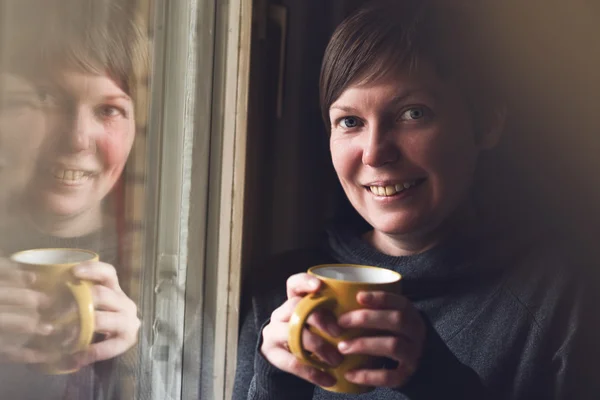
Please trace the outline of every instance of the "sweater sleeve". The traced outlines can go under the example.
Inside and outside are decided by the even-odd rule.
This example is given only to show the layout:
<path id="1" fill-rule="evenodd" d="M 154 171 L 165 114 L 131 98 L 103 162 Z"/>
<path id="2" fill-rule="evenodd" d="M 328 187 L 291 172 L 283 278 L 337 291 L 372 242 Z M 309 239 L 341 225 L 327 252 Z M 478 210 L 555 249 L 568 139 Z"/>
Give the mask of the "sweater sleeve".
<path id="1" fill-rule="evenodd" d="M 598 335 L 600 331 L 600 318 L 597 309 L 600 300 L 600 296 L 597 290 L 590 290 L 591 282 L 598 283 L 593 277 L 587 283 L 577 287 L 573 306 L 565 308 L 563 312 L 568 317 L 560 319 L 564 328 L 564 335 L 552 359 L 553 373 L 551 380 L 554 384 L 554 393 L 547 397 L 556 400 L 565 400 L 570 399 L 587 400 L 598 399 L 600 395 L 600 380 L 597 375 L 600 370 L 600 345 L 598 339 Z"/>
<path id="2" fill-rule="evenodd" d="M 262 329 L 268 324 L 269 320 L 260 325 L 255 312 L 251 311 L 244 319 L 241 330 L 238 348 L 238 358 L 233 400 L 276 400 L 284 398 L 288 400 L 305 400 L 311 398 L 315 386 L 293 375 L 287 373 L 271 365 L 262 355 L 259 350 L 262 343 Z"/>
<path id="3" fill-rule="evenodd" d="M 482 400 L 487 399 L 482 381 L 474 370 L 460 362 L 447 346 L 424 316 L 427 327 L 427 335 L 419 367 L 407 383 L 397 390 L 412 400 L 421 400 L 441 398 L 449 398 L 465 400 Z"/>

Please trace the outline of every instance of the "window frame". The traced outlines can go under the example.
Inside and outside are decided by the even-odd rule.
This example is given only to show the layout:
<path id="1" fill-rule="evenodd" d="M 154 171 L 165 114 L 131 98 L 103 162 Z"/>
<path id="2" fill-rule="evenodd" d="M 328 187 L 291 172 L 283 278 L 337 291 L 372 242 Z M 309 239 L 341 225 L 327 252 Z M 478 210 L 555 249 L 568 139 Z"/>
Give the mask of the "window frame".
<path id="1" fill-rule="evenodd" d="M 140 343 L 140 368 L 151 369 L 152 398 L 161 399 L 200 398 L 208 400 L 230 399 L 234 380 L 238 329 L 244 196 L 247 111 L 252 5 L 252 0 L 234 0 L 227 2 L 212 0 L 153 0 L 154 29 L 147 150 L 146 210 L 140 307 L 143 323 Z"/>

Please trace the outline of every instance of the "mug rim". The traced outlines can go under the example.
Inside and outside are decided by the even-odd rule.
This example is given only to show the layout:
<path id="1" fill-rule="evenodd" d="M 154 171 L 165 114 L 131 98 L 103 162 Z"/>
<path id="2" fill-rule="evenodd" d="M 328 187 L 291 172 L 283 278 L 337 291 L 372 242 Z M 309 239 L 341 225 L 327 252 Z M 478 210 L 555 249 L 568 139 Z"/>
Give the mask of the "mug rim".
<path id="1" fill-rule="evenodd" d="M 20 251 L 14 253 L 10 256 L 10 260 L 16 263 L 21 264 L 32 266 L 46 266 L 59 265 L 63 266 L 70 265 L 76 265 L 85 262 L 93 261 L 98 260 L 99 256 L 96 252 L 90 250 L 74 248 L 66 248 L 55 247 L 51 248 L 39 248 Z M 79 253 L 86 253 L 90 255 L 89 259 L 81 261 L 77 261 L 56 263 L 49 263 L 29 262 L 16 259 L 23 254 L 42 252 L 43 251 L 69 251 Z"/>
<path id="2" fill-rule="evenodd" d="M 316 270 L 323 269 L 329 267 L 341 268 L 348 267 L 354 268 L 375 269 L 382 269 L 396 276 L 396 279 L 385 282 L 369 283 L 370 284 L 377 285 L 395 283 L 399 282 L 403 279 L 402 274 L 387 268 L 369 265 L 354 264 L 344 263 L 332 263 L 330 264 L 322 264 L 313 266 L 308 269 L 308 273 L 316 277 L 321 280 L 326 281 L 339 281 L 344 282 L 350 284 L 364 284 L 367 282 L 359 282 L 350 280 L 340 279 L 336 279 L 320 275 L 315 272 Z"/>

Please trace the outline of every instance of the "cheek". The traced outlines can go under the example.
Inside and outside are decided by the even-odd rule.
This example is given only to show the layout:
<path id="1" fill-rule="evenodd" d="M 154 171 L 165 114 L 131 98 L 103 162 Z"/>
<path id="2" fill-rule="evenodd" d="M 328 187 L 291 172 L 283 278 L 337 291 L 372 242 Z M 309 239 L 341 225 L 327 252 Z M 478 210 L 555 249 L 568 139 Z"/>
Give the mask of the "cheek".
<path id="1" fill-rule="evenodd" d="M 468 131 L 453 132 L 447 132 L 446 140 L 441 140 L 432 150 L 429 154 L 430 165 L 441 184 L 442 185 L 452 191 L 464 191 L 470 186 L 477 159 L 478 151 Z"/>
<path id="2" fill-rule="evenodd" d="M 330 143 L 330 152 L 334 168 L 340 179 L 348 180 L 353 178 L 353 175 L 361 163 L 361 158 L 358 149 L 352 146 L 352 143 L 346 140 L 338 139 L 332 139 Z"/>
<path id="3" fill-rule="evenodd" d="M 103 139 L 97 141 L 98 150 L 102 157 L 103 162 L 106 169 L 119 171 L 122 169 L 126 162 L 133 143 L 133 129 L 116 129 L 112 130 L 109 130 Z"/>
<path id="4" fill-rule="evenodd" d="M 46 131 L 46 125 L 43 116 L 33 113 L 18 118 L 4 119 L 0 119 L 0 144 L 2 142 L 3 150 L 11 153 L 13 159 L 20 159 L 30 160 L 34 152 L 38 150 L 40 146 Z"/>

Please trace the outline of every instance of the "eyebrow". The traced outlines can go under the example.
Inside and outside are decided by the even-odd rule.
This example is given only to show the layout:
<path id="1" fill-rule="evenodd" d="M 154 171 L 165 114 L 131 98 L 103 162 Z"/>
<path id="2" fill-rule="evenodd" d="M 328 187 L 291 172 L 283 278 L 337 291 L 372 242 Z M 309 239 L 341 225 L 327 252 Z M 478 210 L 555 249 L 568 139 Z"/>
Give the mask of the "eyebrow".
<path id="1" fill-rule="evenodd" d="M 108 95 L 103 97 L 104 100 L 116 100 L 120 99 L 128 101 L 132 101 L 131 97 L 125 94 L 120 94 L 118 95 Z"/>
<path id="2" fill-rule="evenodd" d="M 389 104 L 396 105 L 415 95 L 424 93 L 434 98 L 436 98 L 435 92 L 431 90 L 427 89 L 410 89 L 393 97 L 389 102 Z M 353 112 L 358 110 L 354 107 L 350 107 L 341 105 L 335 105 L 335 104 L 330 107 L 330 110 L 337 109 L 346 112 Z"/>

